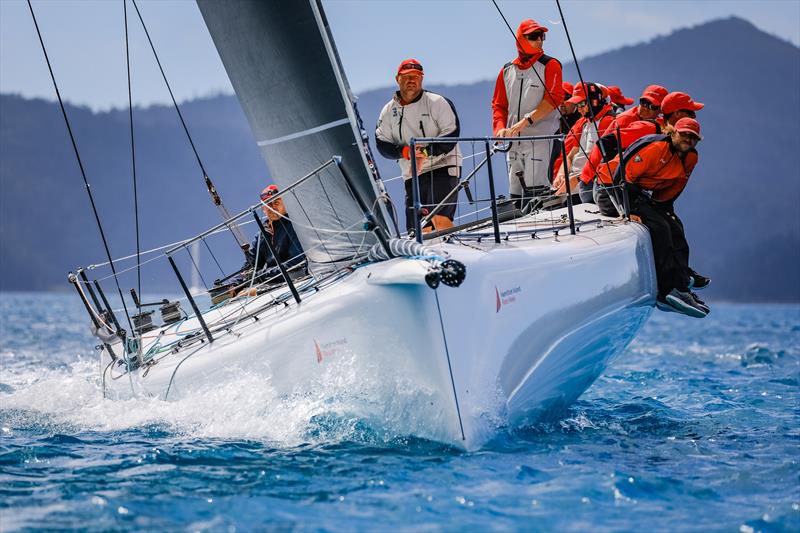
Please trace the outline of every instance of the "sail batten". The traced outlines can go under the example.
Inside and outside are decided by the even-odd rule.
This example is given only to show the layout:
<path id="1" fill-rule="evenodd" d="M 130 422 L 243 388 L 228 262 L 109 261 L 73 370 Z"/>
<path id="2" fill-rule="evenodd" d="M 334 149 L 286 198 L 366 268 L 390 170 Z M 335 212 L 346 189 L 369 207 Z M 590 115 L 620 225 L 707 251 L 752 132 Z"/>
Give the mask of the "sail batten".
<path id="1" fill-rule="evenodd" d="M 343 125 L 350 125 L 350 118 L 347 117 L 342 119 L 325 124 L 312 128 L 280 137 L 275 139 L 263 140 L 257 142 L 258 146 L 267 146 L 302 137 L 307 135 L 311 135 L 332 128 Z"/>
<path id="2" fill-rule="evenodd" d="M 199 8 L 247 118 L 273 181 L 282 189 L 335 156 L 341 157 L 342 167 L 368 205 L 376 205 L 383 188 L 368 163 L 368 145 L 360 132 L 350 92 L 330 35 L 321 6 L 316 0 L 285 2 L 196 0 Z M 326 272 L 359 254 L 373 242 L 373 236 L 353 238 L 351 234 L 363 219 L 363 214 L 338 169 L 329 167 L 316 179 L 310 179 L 284 198 L 290 219 L 297 222 L 295 229 L 309 260 L 309 268 L 317 273 Z M 380 224 L 386 219 L 378 212 Z"/>

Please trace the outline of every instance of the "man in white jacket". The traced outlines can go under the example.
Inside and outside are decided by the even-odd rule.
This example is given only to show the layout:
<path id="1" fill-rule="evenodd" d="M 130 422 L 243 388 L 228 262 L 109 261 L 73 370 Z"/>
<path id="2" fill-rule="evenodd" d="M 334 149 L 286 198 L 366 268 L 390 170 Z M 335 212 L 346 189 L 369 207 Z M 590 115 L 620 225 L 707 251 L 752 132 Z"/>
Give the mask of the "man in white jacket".
<path id="1" fill-rule="evenodd" d="M 376 128 L 376 142 L 378 150 L 385 158 L 398 160 L 405 182 L 406 225 L 409 230 L 414 228 L 414 221 L 411 166 L 411 156 L 415 157 L 419 179 L 420 199 L 422 205 L 421 216 L 425 217 L 458 185 L 462 160 L 457 142 L 424 145 L 416 144 L 416 153 L 411 155 L 409 144 L 411 138 L 432 137 L 458 137 L 460 133 L 459 120 L 454 106 L 451 101 L 441 95 L 422 89 L 422 82 L 424 74 L 422 65 L 415 59 L 407 59 L 400 64 L 396 77 L 399 89 L 381 111 Z M 452 227 L 456 210 L 457 196 L 453 195 L 446 204 L 431 220 L 434 228 L 426 227 L 422 231 L 440 230 Z"/>

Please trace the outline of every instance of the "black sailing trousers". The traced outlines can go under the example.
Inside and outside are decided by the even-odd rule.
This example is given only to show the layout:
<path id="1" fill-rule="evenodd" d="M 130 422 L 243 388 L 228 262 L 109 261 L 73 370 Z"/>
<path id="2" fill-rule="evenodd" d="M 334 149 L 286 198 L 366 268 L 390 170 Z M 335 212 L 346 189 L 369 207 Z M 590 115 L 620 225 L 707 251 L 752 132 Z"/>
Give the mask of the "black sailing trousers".
<path id="1" fill-rule="evenodd" d="M 421 217 L 423 218 L 447 197 L 449 193 L 458 186 L 460 167 L 441 167 L 425 173 L 419 176 L 420 202 L 422 206 Z M 413 186 L 413 179 L 406 179 L 405 184 L 406 227 L 409 232 L 414 229 Z M 456 212 L 458 198 L 455 193 L 437 214 L 444 216 L 452 221 Z"/>
<path id="2" fill-rule="evenodd" d="M 631 213 L 638 216 L 649 229 L 653 249 L 658 288 L 658 295 L 661 299 L 674 289 L 684 292 L 688 291 L 689 267 L 688 268 L 689 247 L 684 234 L 682 222 L 671 210 L 671 206 L 667 204 L 657 204 L 645 195 L 641 194 L 632 195 L 631 202 Z"/>

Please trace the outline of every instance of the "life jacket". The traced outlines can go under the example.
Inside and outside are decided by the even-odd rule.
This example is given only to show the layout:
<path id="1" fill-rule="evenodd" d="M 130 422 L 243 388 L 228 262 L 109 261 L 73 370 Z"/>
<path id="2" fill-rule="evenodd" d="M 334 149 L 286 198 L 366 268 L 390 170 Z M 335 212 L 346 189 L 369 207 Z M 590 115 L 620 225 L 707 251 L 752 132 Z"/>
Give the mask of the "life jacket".
<path id="1" fill-rule="evenodd" d="M 639 114 L 639 106 L 635 106 L 635 107 L 617 114 L 613 122 L 605 129 L 607 130 L 601 132 L 601 137 L 613 132 L 618 126 L 621 130 L 630 124 L 636 121 L 642 120 Z"/>
<path id="2" fill-rule="evenodd" d="M 551 90 L 549 96 L 545 87 L 547 80 L 547 67 L 550 62 L 555 62 L 559 74 L 562 66 L 558 60 L 543 54 L 528 68 L 522 68 L 512 61 L 503 67 L 502 75 L 507 103 L 507 113 L 505 127 L 509 127 L 521 120 L 524 116 L 533 111 L 547 96 L 552 103 L 557 103 L 554 107 L 558 107 L 563 99 L 560 76 L 558 80 L 553 82 L 557 87 L 556 91 Z M 554 134 L 559 128 L 559 121 L 560 115 L 557 109 L 553 109 L 548 115 L 534 124 L 527 126 L 520 132 L 520 136 L 547 135 Z"/>
<path id="3" fill-rule="evenodd" d="M 571 167 L 569 168 L 570 176 L 574 177 L 582 174 L 588 161 L 588 156 L 598 138 L 598 131 L 604 131 L 613 120 L 610 105 L 606 105 L 596 114 L 594 123 L 587 118 L 576 124 L 572 131 L 575 133 L 580 123 L 580 134 L 577 146 L 579 146 L 578 152 L 573 158 Z"/>

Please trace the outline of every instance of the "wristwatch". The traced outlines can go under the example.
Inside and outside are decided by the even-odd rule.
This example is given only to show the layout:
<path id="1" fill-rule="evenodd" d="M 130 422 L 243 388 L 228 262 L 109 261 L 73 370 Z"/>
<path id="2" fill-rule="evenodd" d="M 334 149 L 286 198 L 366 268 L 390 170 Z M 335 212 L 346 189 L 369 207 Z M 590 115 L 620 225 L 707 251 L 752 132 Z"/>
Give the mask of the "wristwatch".
<path id="1" fill-rule="evenodd" d="M 525 117 L 527 120 L 530 126 L 534 124 L 534 122 L 532 118 L 532 114 L 527 114 Z"/>

